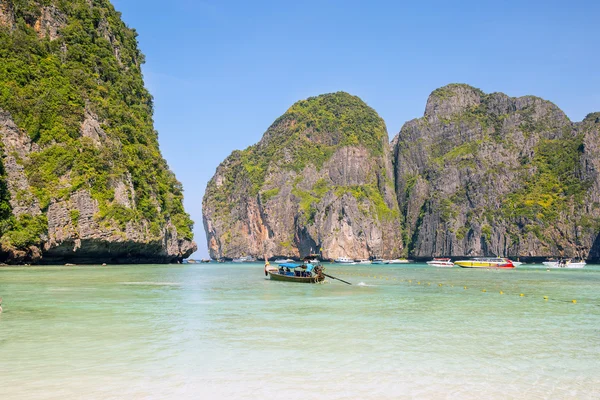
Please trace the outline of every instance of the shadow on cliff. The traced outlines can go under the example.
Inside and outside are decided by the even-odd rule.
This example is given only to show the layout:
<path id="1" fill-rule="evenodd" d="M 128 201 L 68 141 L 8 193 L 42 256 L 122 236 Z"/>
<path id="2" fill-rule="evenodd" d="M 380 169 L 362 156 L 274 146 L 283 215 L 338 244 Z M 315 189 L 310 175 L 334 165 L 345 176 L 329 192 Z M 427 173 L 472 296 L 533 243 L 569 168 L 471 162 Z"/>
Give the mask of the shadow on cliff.
<path id="1" fill-rule="evenodd" d="M 589 261 L 594 261 L 594 262 L 600 259 L 600 234 L 598 234 L 595 239 L 588 254 L 586 258 Z"/>

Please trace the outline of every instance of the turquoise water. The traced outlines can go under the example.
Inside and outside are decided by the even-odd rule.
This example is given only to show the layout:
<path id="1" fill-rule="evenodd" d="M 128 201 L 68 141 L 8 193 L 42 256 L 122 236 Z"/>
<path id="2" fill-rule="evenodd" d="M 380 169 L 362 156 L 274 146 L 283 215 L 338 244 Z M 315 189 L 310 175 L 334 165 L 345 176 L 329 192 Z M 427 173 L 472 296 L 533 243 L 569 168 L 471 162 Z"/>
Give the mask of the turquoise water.
<path id="1" fill-rule="evenodd" d="M 393 266 L 328 266 L 326 272 L 355 284 L 351 286 L 335 281 L 315 285 L 265 281 L 262 265 L 201 264 L 176 266 L 153 265 L 94 267 L 0 267 L 0 290 L 4 311 L 0 316 L 0 398 L 7 399 L 369 399 L 423 398 L 428 399 L 596 399 L 600 397 L 600 266 L 588 266 L 582 270 L 551 270 L 529 265 L 512 271 L 435 268 L 420 264 Z"/>

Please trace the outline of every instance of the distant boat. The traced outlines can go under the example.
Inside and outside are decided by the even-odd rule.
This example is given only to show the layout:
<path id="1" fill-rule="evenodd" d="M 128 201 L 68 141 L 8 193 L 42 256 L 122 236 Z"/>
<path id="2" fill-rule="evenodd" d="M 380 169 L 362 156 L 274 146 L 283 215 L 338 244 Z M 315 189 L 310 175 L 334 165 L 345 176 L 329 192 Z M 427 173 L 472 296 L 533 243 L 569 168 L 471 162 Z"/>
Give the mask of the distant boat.
<path id="1" fill-rule="evenodd" d="M 268 261 L 265 264 L 265 275 L 269 277 L 269 280 L 301 283 L 317 283 L 322 281 L 326 278 L 323 272 L 323 268 L 321 265 L 288 263 L 283 263 L 276 267 L 271 266 Z"/>
<path id="2" fill-rule="evenodd" d="M 274 262 L 274 263 L 279 264 L 288 263 L 292 263 L 293 261 L 294 260 L 287 258 L 289 259 L 276 259 Z"/>
<path id="3" fill-rule="evenodd" d="M 373 259 L 371 263 L 374 264 L 384 264 L 385 261 L 381 258 L 376 258 L 374 259 Z"/>
<path id="4" fill-rule="evenodd" d="M 243 256 L 245 257 L 234 258 L 232 261 L 235 263 L 252 262 L 256 261 L 257 260 L 253 257 L 251 256 Z"/>
<path id="5" fill-rule="evenodd" d="M 410 261 L 406 259 L 394 259 L 392 260 L 384 260 L 383 264 L 402 264 L 409 263 Z"/>
<path id="6" fill-rule="evenodd" d="M 460 260 L 453 263 L 464 268 L 501 268 L 505 269 L 516 268 L 511 261 L 505 258 L 499 258 L 484 257 L 480 258 L 475 258 L 468 260 Z"/>
<path id="7" fill-rule="evenodd" d="M 514 266 L 514 267 L 518 267 L 523 264 L 523 262 L 513 261 L 511 259 L 511 261 Z"/>
<path id="8" fill-rule="evenodd" d="M 334 260 L 335 263 L 348 264 L 355 264 L 354 260 L 347 257 L 339 257 Z"/>
<path id="9" fill-rule="evenodd" d="M 365 259 L 358 259 L 360 260 L 355 260 L 355 263 L 358 264 L 370 264 L 372 263 L 371 260 Z"/>
<path id="10" fill-rule="evenodd" d="M 543 262 L 543 266 L 544 265 L 549 268 L 568 268 L 577 269 L 584 268 L 586 264 L 586 262 L 582 260 L 578 261 L 573 261 L 569 259 L 568 260 L 564 260 L 550 261 Z"/>
<path id="11" fill-rule="evenodd" d="M 432 266 L 439 267 L 453 267 L 454 265 L 450 258 L 435 258 L 431 261 L 428 261 L 427 264 Z"/>

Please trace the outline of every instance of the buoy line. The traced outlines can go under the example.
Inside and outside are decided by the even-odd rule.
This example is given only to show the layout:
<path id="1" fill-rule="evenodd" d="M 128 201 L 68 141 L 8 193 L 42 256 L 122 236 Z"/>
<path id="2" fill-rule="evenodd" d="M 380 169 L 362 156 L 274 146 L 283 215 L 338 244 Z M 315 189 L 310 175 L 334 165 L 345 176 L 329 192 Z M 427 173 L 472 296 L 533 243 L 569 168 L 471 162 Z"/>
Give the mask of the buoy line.
<path id="1" fill-rule="evenodd" d="M 390 280 L 402 282 L 413 283 L 413 279 L 399 279 L 396 277 L 385 276 L 369 275 L 370 274 L 357 273 L 337 272 L 338 275 L 354 276 L 375 279 L 390 281 Z M 576 304 L 579 302 L 575 299 L 567 300 L 551 298 L 545 294 L 542 298 L 545 301 L 551 301 L 567 303 Z M 418 286 L 429 287 L 431 286 L 431 282 L 424 283 L 424 281 L 422 285 L 422 281 L 414 281 Z M 437 286 L 439 288 L 446 286 L 454 288 L 454 284 L 438 283 Z M 534 298 L 533 296 L 527 296 L 523 293 L 519 293 L 519 297 L 523 297 Z M 505 295 L 507 293 L 500 289 L 498 293 L 501 295 Z M 482 293 L 487 293 L 487 289 L 483 288 L 479 290 Z M 463 290 L 467 290 L 470 288 L 467 286 L 463 286 Z M 508 294 L 509 297 L 513 294 Z"/>

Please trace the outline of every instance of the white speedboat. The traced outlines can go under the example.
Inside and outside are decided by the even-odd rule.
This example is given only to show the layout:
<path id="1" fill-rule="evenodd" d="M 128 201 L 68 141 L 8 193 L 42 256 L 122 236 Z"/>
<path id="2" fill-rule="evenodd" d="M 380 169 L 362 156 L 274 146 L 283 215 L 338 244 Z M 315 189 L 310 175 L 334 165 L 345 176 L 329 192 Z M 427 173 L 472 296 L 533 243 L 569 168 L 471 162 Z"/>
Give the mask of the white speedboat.
<path id="1" fill-rule="evenodd" d="M 432 266 L 439 267 L 453 267 L 454 265 L 450 258 L 435 258 L 431 261 L 428 261 L 427 264 Z"/>
<path id="2" fill-rule="evenodd" d="M 253 262 L 257 260 L 254 257 L 250 256 L 243 256 L 245 257 L 241 257 L 233 259 L 232 262 L 237 263 L 249 262 Z"/>
<path id="3" fill-rule="evenodd" d="M 374 259 L 373 259 L 371 263 L 374 264 L 384 264 L 384 260 L 380 258 L 376 258 Z"/>
<path id="4" fill-rule="evenodd" d="M 571 268 L 573 269 L 578 268 L 576 269 L 584 268 L 586 264 L 586 262 L 582 260 L 578 261 L 566 260 L 558 260 L 554 261 L 549 261 L 543 262 L 543 266 L 544 265 L 549 268 Z"/>
<path id="5" fill-rule="evenodd" d="M 276 259 L 274 262 L 274 263 L 279 264 L 288 263 L 292 263 L 293 261 L 294 260 L 287 258 L 289 259 Z"/>
<path id="6" fill-rule="evenodd" d="M 355 264 L 354 260 L 347 257 L 339 257 L 334 260 L 335 263 L 346 264 Z"/>
<path id="7" fill-rule="evenodd" d="M 514 261 L 511 260 L 511 261 L 514 266 L 514 267 L 518 267 L 523 264 L 522 262 Z"/>
<path id="8" fill-rule="evenodd" d="M 410 261 L 406 259 L 394 259 L 390 260 L 386 260 L 385 259 L 384 264 L 402 264 L 409 263 Z"/>
<path id="9" fill-rule="evenodd" d="M 358 259 L 360 260 L 355 260 L 355 263 L 358 264 L 370 264 L 372 263 L 371 260 L 365 259 Z"/>

